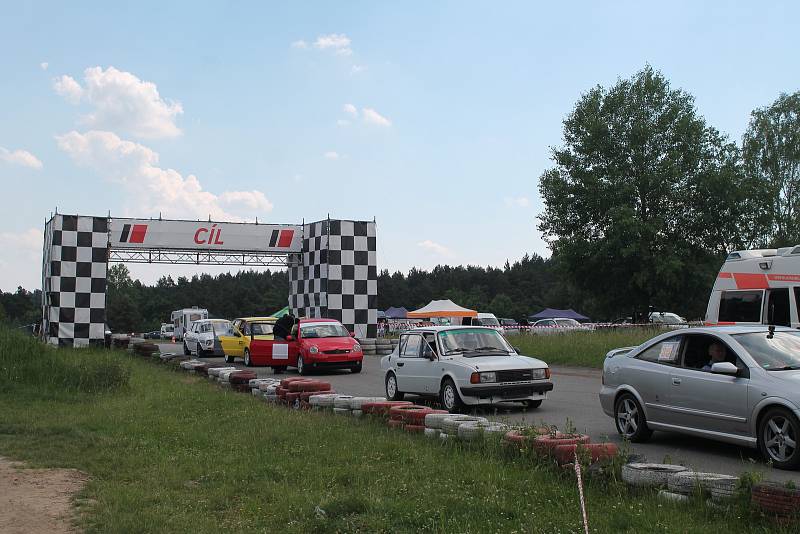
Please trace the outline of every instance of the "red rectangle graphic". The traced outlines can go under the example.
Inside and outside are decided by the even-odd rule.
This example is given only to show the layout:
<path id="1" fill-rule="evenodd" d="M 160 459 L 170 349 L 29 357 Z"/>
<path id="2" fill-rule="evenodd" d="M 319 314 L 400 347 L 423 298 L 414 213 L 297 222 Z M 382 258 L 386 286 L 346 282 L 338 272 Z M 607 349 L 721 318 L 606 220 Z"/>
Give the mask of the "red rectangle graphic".
<path id="1" fill-rule="evenodd" d="M 143 243 L 144 241 L 147 229 L 147 225 L 143 224 L 137 224 L 133 225 L 130 236 L 129 243 Z"/>
<path id="2" fill-rule="evenodd" d="M 285 248 L 289 247 L 292 243 L 293 238 L 294 234 L 294 230 L 281 230 L 278 242 L 277 247 L 281 248 Z"/>

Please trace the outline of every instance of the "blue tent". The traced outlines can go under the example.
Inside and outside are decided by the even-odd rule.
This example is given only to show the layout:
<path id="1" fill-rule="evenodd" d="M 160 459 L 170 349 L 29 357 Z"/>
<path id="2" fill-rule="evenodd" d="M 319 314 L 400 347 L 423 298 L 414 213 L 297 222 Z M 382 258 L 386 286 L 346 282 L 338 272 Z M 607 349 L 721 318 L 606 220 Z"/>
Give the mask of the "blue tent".
<path id="1" fill-rule="evenodd" d="M 386 318 L 397 319 L 403 319 L 407 318 L 408 309 L 401 307 L 399 308 L 391 307 L 385 310 L 385 314 Z"/>
<path id="2" fill-rule="evenodd" d="M 589 318 L 574 311 L 575 310 L 569 309 L 564 310 L 547 308 L 546 309 L 536 314 L 529 316 L 529 320 L 534 320 L 554 318 L 570 318 L 579 321 L 588 321 Z"/>

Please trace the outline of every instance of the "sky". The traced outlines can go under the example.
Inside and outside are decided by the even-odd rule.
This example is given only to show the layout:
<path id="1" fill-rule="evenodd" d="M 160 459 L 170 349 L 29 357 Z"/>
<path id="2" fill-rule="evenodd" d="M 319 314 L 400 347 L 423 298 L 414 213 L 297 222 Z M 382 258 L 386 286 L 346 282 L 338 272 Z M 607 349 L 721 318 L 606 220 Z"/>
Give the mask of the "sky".
<path id="1" fill-rule="evenodd" d="M 503 265 L 528 253 L 549 254 L 535 220 L 543 209 L 537 179 L 551 165 L 551 147 L 562 145 L 562 122 L 581 95 L 596 85 L 609 86 L 650 64 L 678 87 L 693 94 L 700 115 L 738 143 L 752 111 L 799 87 L 798 2 L 558 2 L 134 2 L 0 2 L 0 185 L 4 201 L 0 219 L 0 290 L 41 287 L 42 226 L 52 212 L 119 216 L 235 220 L 288 223 L 334 218 L 377 221 L 379 269 L 406 271 L 443 264 Z M 132 275 L 149 284 L 164 274 L 220 273 L 231 267 L 129 265 Z"/>

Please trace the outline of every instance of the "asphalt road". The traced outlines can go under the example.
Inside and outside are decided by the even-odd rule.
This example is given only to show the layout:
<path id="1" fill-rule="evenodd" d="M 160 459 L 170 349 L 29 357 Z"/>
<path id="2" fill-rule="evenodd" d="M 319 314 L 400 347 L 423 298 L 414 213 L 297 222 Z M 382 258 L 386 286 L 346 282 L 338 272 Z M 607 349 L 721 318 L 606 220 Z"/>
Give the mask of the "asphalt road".
<path id="1" fill-rule="evenodd" d="M 552 367 L 554 389 L 539 409 L 525 411 L 520 405 L 510 404 L 497 407 L 480 409 L 478 413 L 491 419 L 511 423 L 523 423 L 528 425 L 553 424 L 563 429 L 568 420 L 578 430 L 589 435 L 594 442 L 609 441 L 622 445 L 612 419 L 602 411 L 598 397 L 600 386 L 600 371 L 595 369 L 562 367 Z M 655 431 L 649 443 L 631 445 L 632 452 L 643 455 L 651 462 L 679 463 L 700 471 L 737 475 L 744 471 L 762 471 L 765 479 L 782 481 L 793 480 L 800 485 L 800 472 L 790 472 L 773 469 L 764 462 L 756 450 L 694 437 Z M 380 356 L 365 356 L 361 374 L 353 374 L 346 370 L 325 372 L 324 379 L 332 384 L 337 392 L 357 396 L 384 396 L 384 377 L 380 367 Z M 183 347 L 170 343 L 160 343 L 162 352 L 179 352 Z M 271 369 L 255 367 L 249 369 L 257 372 L 260 377 L 274 376 Z M 222 363 L 224 358 L 203 358 L 208 362 Z M 279 376 L 296 376 L 294 368 Z M 238 360 L 236 366 L 245 368 Z"/>

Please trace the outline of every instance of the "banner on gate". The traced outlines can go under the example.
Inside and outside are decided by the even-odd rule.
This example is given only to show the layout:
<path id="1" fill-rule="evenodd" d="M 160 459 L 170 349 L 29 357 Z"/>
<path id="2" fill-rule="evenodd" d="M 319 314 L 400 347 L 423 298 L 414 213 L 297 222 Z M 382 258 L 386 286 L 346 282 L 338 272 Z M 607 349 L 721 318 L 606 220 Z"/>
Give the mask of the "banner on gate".
<path id="1" fill-rule="evenodd" d="M 158 249 L 218 251 L 225 252 L 266 252 L 287 253 L 302 252 L 302 226 L 246 223 L 213 222 L 110 218 L 110 244 L 112 248 L 123 249 Z"/>

